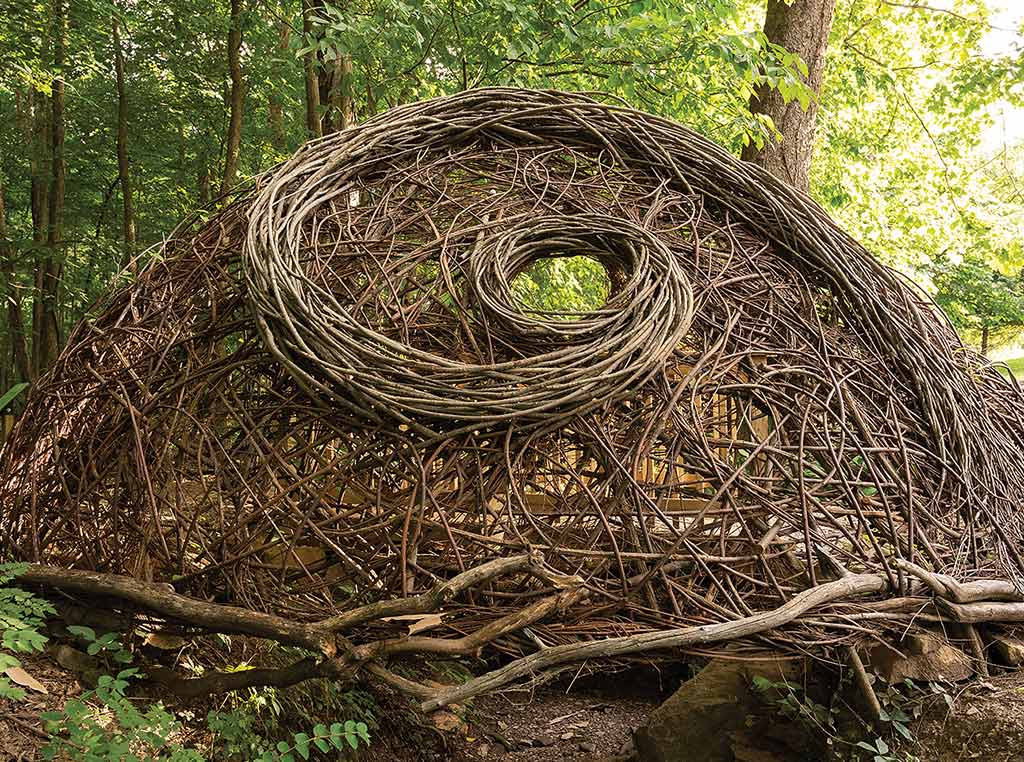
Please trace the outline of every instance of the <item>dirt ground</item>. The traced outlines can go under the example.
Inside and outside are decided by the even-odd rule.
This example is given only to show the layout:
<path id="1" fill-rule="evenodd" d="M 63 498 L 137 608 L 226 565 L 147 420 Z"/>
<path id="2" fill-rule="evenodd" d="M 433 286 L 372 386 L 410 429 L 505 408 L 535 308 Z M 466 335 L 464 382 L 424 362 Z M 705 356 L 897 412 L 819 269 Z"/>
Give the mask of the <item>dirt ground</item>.
<path id="1" fill-rule="evenodd" d="M 945 702 L 937 699 L 931 702 L 914 730 L 917 742 L 912 751 L 921 762 L 960 762 L 964 760 L 983 760 L 987 762 L 1024 762 L 1024 672 L 1014 672 L 969 684 L 954 695 L 953 707 L 949 708 Z"/>
<path id="2" fill-rule="evenodd" d="M 590 677 L 578 681 L 562 680 L 546 685 L 534 692 L 483 697 L 467 713 L 471 741 L 454 760 L 502 759 L 511 762 L 557 762 L 563 760 L 578 762 L 624 758 L 631 746 L 632 733 L 663 698 L 663 688 L 657 675 L 649 670 Z"/>
<path id="3" fill-rule="evenodd" d="M 442 710 L 425 719 L 405 713 L 382 726 L 372 744 L 356 757 L 365 762 L 415 762 L 496 760 L 542 762 L 569 760 L 584 762 L 624 758 L 634 731 L 663 698 L 667 687 L 661 677 L 650 669 L 554 681 L 529 692 L 521 691 L 479 698 L 456 713 Z M 59 666 L 47 653 L 22 657 L 23 667 L 47 692 L 28 689 L 25 700 L 18 702 L 0 700 L 0 762 L 36 762 L 46 739 L 39 716 L 43 712 L 60 710 L 68 699 L 83 693 L 76 676 Z"/>
<path id="4" fill-rule="evenodd" d="M 39 682 L 47 692 L 43 693 L 37 690 L 27 689 L 25 699 L 19 703 L 0 699 L 0 759 L 4 762 L 29 762 L 41 758 L 39 752 L 47 737 L 43 731 L 39 715 L 45 712 L 60 710 L 66 701 L 82 693 L 82 689 L 76 679 L 44 654 L 19 655 L 24 670 Z"/>

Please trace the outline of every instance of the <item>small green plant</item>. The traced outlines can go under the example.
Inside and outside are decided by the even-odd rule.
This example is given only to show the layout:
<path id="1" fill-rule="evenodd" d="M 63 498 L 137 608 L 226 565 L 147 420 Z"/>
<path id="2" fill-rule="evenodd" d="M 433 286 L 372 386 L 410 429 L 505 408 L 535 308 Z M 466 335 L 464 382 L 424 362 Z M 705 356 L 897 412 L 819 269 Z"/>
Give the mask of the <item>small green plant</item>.
<path id="1" fill-rule="evenodd" d="M 308 760 L 314 748 L 323 753 L 333 751 L 355 750 L 362 744 L 369 744 L 370 739 L 367 724 L 350 720 L 344 723 L 337 722 L 330 725 L 318 724 L 313 728 L 313 734 L 296 733 L 290 742 L 282 741 L 272 744 L 254 729 L 254 715 L 236 709 L 230 712 L 211 711 L 207 717 L 208 728 L 215 734 L 214 745 L 224 758 L 258 762 L 295 762 L 299 759 Z"/>
<path id="2" fill-rule="evenodd" d="M 941 695 L 949 705 L 952 700 L 945 687 L 937 683 L 929 683 L 924 688 L 907 679 L 898 685 L 888 685 L 883 693 L 876 692 L 881 708 L 879 716 L 883 731 L 882 735 L 865 722 L 868 737 L 852 743 L 840 735 L 837 728 L 839 709 L 836 705 L 828 707 L 818 703 L 802 692 L 801 688 L 784 681 L 776 682 L 760 676 L 754 676 L 753 685 L 766 702 L 775 704 L 783 715 L 800 722 L 814 730 L 825 735 L 829 746 L 842 758 L 851 757 L 856 759 L 862 756 L 857 750 L 869 752 L 871 762 L 916 762 L 916 758 L 910 753 L 892 748 L 891 739 L 895 738 L 913 744 L 914 738 L 909 726 L 921 713 L 924 699 L 931 695 Z M 839 753 L 840 748 L 851 749 L 849 756 Z"/>
<path id="3" fill-rule="evenodd" d="M 184 736 L 183 726 L 159 701 L 140 709 L 126 694 L 131 680 L 141 677 L 138 668 L 126 667 L 113 676 L 107 675 L 99 678 L 96 688 L 67 703 L 63 712 L 50 712 L 42 715 L 51 739 L 43 751 L 45 760 L 61 756 L 85 762 L 129 762 L 155 760 L 166 762 L 205 762 L 206 757 L 197 750 L 187 748 L 174 739 Z M 213 735 L 213 745 L 220 758 L 250 762 L 295 762 L 309 759 L 314 748 L 322 752 L 356 749 L 371 740 L 366 723 L 352 721 L 315 725 L 312 735 L 296 732 L 289 741 L 270 741 L 254 730 L 258 708 L 247 701 L 231 712 L 209 712 L 206 725 Z M 87 652 L 102 659 L 108 664 L 130 665 L 134 658 L 116 633 L 98 635 L 91 628 L 76 626 L 67 629 L 87 643 Z"/>
<path id="4" fill-rule="evenodd" d="M 205 762 L 206 758 L 199 750 L 185 747 L 178 739 L 185 737 L 185 727 L 161 702 L 149 703 L 136 701 L 127 694 L 131 681 L 142 676 L 139 669 L 131 666 L 134 658 L 117 633 L 98 634 L 87 626 L 68 626 L 67 631 L 85 643 L 87 654 L 96 658 L 112 673 L 99 677 L 95 688 L 67 702 L 62 710 L 40 715 L 50 739 L 42 750 L 43 759 L 72 759 L 82 762 Z M 280 713 L 276 695 L 271 689 L 250 692 L 239 708 L 231 712 L 210 712 L 206 722 L 221 758 L 258 762 L 296 762 L 309 759 L 314 749 L 324 753 L 354 750 L 371 742 L 367 723 L 351 721 L 315 725 L 312 734 L 295 733 L 289 741 L 271 741 L 258 734 L 254 728 L 257 712 Z M 20 667 L 16 654 L 42 651 L 48 639 L 41 631 L 47 618 L 57 613 L 48 601 L 9 584 L 27 569 L 26 564 L 0 564 L 0 622 L 3 650 L 0 654 L 0 673 Z M 0 675 L 0 698 L 20 700 L 26 696 L 24 690 L 12 684 L 9 676 Z"/>
<path id="5" fill-rule="evenodd" d="M 817 702 L 802 692 L 799 686 L 795 686 L 786 681 L 773 681 L 761 676 L 754 676 L 753 681 L 754 688 L 767 702 L 775 704 L 784 716 L 808 725 L 817 732 L 822 732 L 830 738 L 835 738 L 836 734 L 835 718 L 838 711 L 835 707 L 827 707 Z"/>
<path id="6" fill-rule="evenodd" d="M 856 747 L 868 751 L 872 756 L 872 762 L 901 762 L 899 757 L 893 756 L 892 751 L 883 738 L 875 738 L 873 742 L 863 741 L 857 742 Z"/>
<path id="7" fill-rule="evenodd" d="M 127 666 L 134 660 L 130 650 L 124 646 L 118 633 L 97 634 L 92 628 L 85 626 L 68 626 L 68 631 L 86 643 L 86 653 L 101 660 L 106 667 L 117 667 L 117 674 L 99 676 L 95 689 L 67 702 L 62 712 L 48 712 L 41 715 L 51 740 L 43 749 L 44 759 L 54 759 L 60 756 L 86 762 L 150 760 L 165 760 L 169 762 L 201 762 L 205 759 L 199 752 L 186 748 L 172 739 L 183 733 L 181 725 L 160 701 L 138 709 L 134 701 L 126 695 L 130 680 L 140 677 L 139 669 Z"/>
<path id="8" fill-rule="evenodd" d="M 125 693 L 131 679 L 140 674 L 136 668 L 127 668 L 114 676 L 106 675 L 99 678 L 96 689 L 66 702 L 63 712 L 45 712 L 41 716 L 51 739 L 42 751 L 43 759 L 52 760 L 59 756 L 86 762 L 141 762 L 145 760 L 159 760 L 167 762 L 203 762 L 204 758 L 199 752 L 185 747 L 173 740 L 183 732 L 180 723 L 159 701 L 140 710 Z"/>
<path id="9" fill-rule="evenodd" d="M 0 657 L 0 698 L 22 700 L 25 696 L 25 690 L 12 684 L 7 674 L 11 670 L 21 667 L 21 662 L 13 653 L 29 653 L 42 651 L 47 641 L 46 636 L 41 633 L 46 618 L 56 613 L 53 606 L 47 601 L 19 588 L 8 584 L 27 569 L 25 564 L 9 563 L 0 565 L 0 625 L 3 629 Z"/>
<path id="10" fill-rule="evenodd" d="M 97 656 L 106 661 L 121 665 L 126 665 L 131 663 L 133 659 L 131 652 L 122 644 L 118 633 L 112 632 L 98 636 L 92 628 L 85 626 L 69 626 L 67 629 L 69 633 L 77 636 L 87 644 L 87 653 L 91 656 Z"/>

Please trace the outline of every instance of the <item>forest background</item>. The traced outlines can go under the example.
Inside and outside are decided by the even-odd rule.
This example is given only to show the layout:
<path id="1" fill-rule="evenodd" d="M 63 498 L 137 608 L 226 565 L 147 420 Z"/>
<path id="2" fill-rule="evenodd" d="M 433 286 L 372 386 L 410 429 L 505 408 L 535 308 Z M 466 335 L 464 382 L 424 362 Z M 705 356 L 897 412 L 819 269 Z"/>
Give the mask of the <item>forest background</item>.
<path id="1" fill-rule="evenodd" d="M 1024 11 L 1015 0 L 680 0 L 625 2 L 530 0 L 79 0 L 0 0 L 0 393 L 46 372 L 73 326 L 125 264 L 139 267 L 183 217 L 214 210 L 221 195 L 290 155 L 305 140 L 361 122 L 395 105 L 472 87 L 502 85 L 593 91 L 680 121 L 747 158 L 762 157 L 783 136 L 814 161 L 799 183 L 873 253 L 932 292 L 969 341 L 986 352 L 1015 342 L 1024 324 Z M 528 300 L 571 306 L 599 291 L 588 268 L 560 259 L 559 270 L 540 274 L 526 285 Z M 822 43 L 801 51 L 782 44 L 818 35 Z M 783 124 L 781 116 L 795 106 L 798 125 Z M 772 20 L 789 24 L 788 38 Z"/>

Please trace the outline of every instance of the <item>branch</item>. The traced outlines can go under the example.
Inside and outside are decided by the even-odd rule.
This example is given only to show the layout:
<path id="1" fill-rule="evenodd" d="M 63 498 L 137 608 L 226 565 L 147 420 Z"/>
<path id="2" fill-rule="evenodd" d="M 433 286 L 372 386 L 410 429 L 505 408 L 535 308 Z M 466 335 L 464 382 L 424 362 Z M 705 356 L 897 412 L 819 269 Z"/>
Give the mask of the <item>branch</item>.
<path id="1" fill-rule="evenodd" d="M 548 648 L 517 660 L 456 687 L 439 693 L 421 704 L 422 711 L 429 712 L 451 703 L 458 703 L 478 694 L 494 690 L 518 679 L 560 664 L 596 658 L 607 658 L 654 650 L 705 644 L 749 636 L 782 626 L 817 606 L 844 598 L 884 591 L 888 584 L 881 575 L 860 574 L 850 576 L 801 592 L 778 608 L 764 613 L 727 622 L 570 644 Z"/>
<path id="2" fill-rule="evenodd" d="M 550 583 L 557 588 L 575 587 L 577 578 L 556 574 L 544 569 L 544 557 L 540 552 L 534 551 L 529 554 L 496 559 L 461 573 L 450 579 L 438 583 L 434 588 L 419 595 L 398 599 L 380 601 L 328 618 L 316 624 L 316 628 L 328 632 L 338 632 L 366 622 L 386 617 L 434 612 L 441 608 L 454 597 L 491 579 L 517 572 L 524 572 Z"/>
<path id="3" fill-rule="evenodd" d="M 218 672 L 198 678 L 187 679 L 179 677 L 173 670 L 165 667 L 147 667 L 146 674 L 156 682 L 169 690 L 181 699 L 193 699 L 208 695 L 249 688 L 267 687 L 284 688 L 310 679 L 329 676 L 339 677 L 335 659 L 320 663 L 312 658 L 306 658 L 283 668 L 254 669 L 231 672 Z"/>
<path id="4" fill-rule="evenodd" d="M 520 610 L 500 618 L 473 632 L 458 639 L 421 637 L 405 637 L 368 643 L 354 649 L 353 654 L 358 661 L 364 661 L 383 656 L 412 653 L 433 653 L 449 655 L 466 655 L 478 653 L 484 646 L 502 636 L 519 630 L 544 618 L 555 611 L 564 611 L 579 600 L 585 592 L 581 583 L 576 587 L 541 599 Z"/>
<path id="5" fill-rule="evenodd" d="M 18 576 L 18 580 L 29 584 L 50 586 L 56 589 L 90 595 L 111 596 L 133 603 L 159 615 L 221 633 L 253 635 L 304 648 L 330 657 L 337 651 L 332 639 L 315 625 L 295 622 L 273 615 L 233 606 L 210 603 L 176 593 L 170 584 L 145 582 L 127 576 L 33 564 L 28 564 L 26 570 Z"/>
<path id="6" fill-rule="evenodd" d="M 925 584 L 938 598 L 957 604 L 969 604 L 984 601 L 1024 602 L 1024 595 L 1011 582 L 1003 580 L 978 580 L 962 583 L 947 575 L 931 572 L 911 562 L 902 559 L 895 562 L 896 566 L 902 569 Z"/>

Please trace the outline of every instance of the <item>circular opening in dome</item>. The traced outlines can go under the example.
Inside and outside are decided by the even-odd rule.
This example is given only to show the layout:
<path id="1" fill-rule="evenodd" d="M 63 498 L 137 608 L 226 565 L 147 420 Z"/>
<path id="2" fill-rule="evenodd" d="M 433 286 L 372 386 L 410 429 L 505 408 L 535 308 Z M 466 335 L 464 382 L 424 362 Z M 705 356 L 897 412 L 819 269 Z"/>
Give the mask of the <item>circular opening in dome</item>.
<path id="1" fill-rule="evenodd" d="M 611 290 L 611 283 L 607 269 L 600 261 L 589 256 L 579 255 L 562 257 L 544 257 L 536 260 L 514 278 L 511 284 L 513 295 L 526 311 L 546 314 L 553 319 L 572 320 L 583 314 L 600 309 L 608 300 Z"/>

